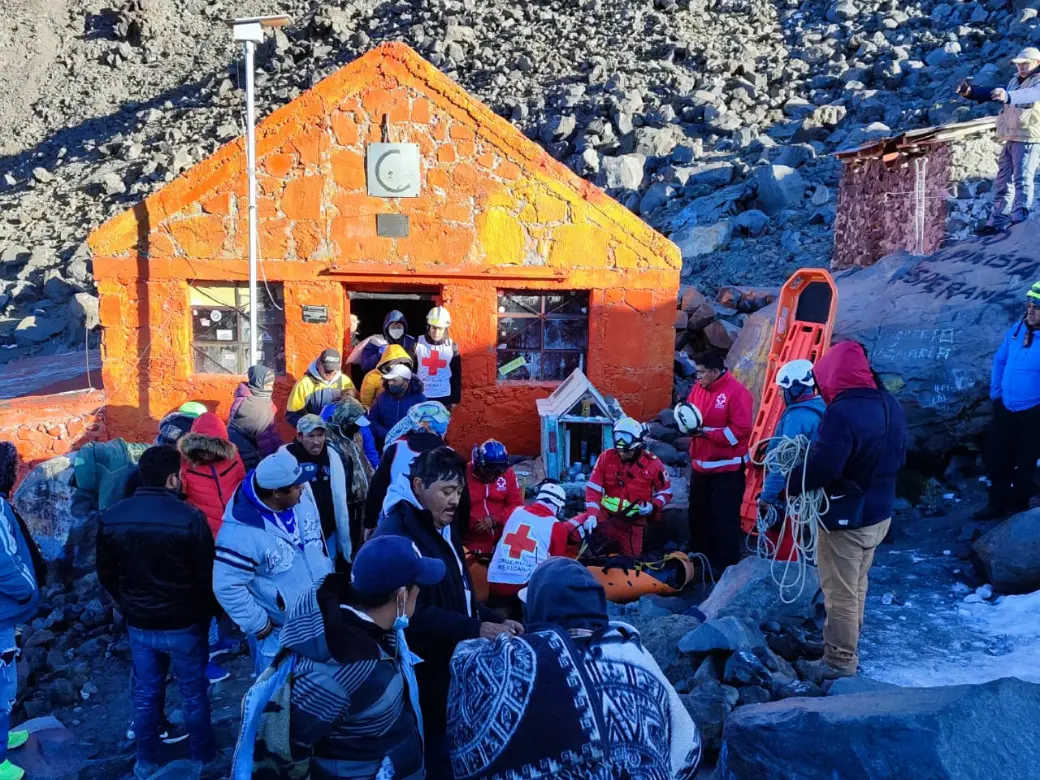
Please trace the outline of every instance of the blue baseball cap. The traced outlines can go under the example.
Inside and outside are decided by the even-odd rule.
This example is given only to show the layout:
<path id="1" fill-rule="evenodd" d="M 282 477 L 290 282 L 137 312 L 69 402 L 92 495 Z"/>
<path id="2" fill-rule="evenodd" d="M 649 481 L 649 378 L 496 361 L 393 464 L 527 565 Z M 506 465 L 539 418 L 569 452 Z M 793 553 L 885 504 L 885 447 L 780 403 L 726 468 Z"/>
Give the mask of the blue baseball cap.
<path id="1" fill-rule="evenodd" d="M 446 570 L 444 562 L 435 558 L 424 558 L 415 543 L 403 536 L 387 535 L 376 537 L 365 543 L 355 557 L 351 572 L 351 584 L 355 590 L 371 595 L 391 593 L 402 587 L 436 585 L 443 579 Z"/>

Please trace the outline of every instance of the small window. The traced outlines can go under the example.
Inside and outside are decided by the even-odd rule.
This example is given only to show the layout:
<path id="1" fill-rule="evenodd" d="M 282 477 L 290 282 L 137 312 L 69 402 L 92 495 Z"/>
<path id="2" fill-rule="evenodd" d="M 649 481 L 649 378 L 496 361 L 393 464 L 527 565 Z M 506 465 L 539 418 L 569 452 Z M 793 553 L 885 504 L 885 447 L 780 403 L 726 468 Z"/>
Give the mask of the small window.
<path id="1" fill-rule="evenodd" d="M 190 301 L 192 321 L 192 347 L 195 373 L 243 375 L 250 366 L 249 343 L 249 291 L 247 283 L 192 283 Z M 261 333 L 262 353 L 261 362 L 279 374 L 285 373 L 285 328 L 283 287 L 279 282 L 258 285 L 258 323 Z"/>
<path id="2" fill-rule="evenodd" d="M 588 335 L 589 292 L 575 291 L 544 293 L 498 291 L 498 340 L 497 357 L 498 379 L 504 381 L 562 381 L 576 368 L 585 369 Z"/>

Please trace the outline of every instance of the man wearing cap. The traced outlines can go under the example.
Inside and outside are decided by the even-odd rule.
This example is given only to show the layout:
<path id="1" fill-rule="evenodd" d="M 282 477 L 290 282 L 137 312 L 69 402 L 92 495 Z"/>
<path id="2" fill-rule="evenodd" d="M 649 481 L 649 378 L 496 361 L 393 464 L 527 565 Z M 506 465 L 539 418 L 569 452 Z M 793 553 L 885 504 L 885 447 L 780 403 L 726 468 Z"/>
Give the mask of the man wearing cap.
<path id="1" fill-rule="evenodd" d="M 341 370 L 341 355 L 336 349 L 328 348 L 323 351 L 309 367 L 305 375 L 295 384 L 287 402 L 286 411 L 286 421 L 294 425 L 301 416 L 308 413 L 319 414 L 328 405 L 336 402 L 344 391 L 354 389 L 352 381 Z"/>
<path id="2" fill-rule="evenodd" d="M 1033 494 L 1037 460 L 1040 456 L 1040 343 L 1036 343 L 1037 331 L 1040 327 L 1040 282 L 1036 282 L 1027 294 L 1025 314 L 1020 322 L 1010 328 L 996 353 L 992 369 L 990 395 L 994 407 L 987 446 L 987 464 L 991 480 L 988 508 L 979 513 L 979 519 L 1000 518 L 1027 510 Z"/>
<path id="3" fill-rule="evenodd" d="M 214 593 L 224 610 L 245 633 L 256 640 L 256 669 L 258 675 L 270 662 L 278 650 L 278 635 L 287 611 L 297 599 L 334 569 L 322 531 L 318 510 L 308 483 L 315 478 L 316 467 L 310 463 L 302 464 L 284 447 L 263 460 L 246 478 L 229 501 L 217 539 L 213 578 Z"/>
<path id="4" fill-rule="evenodd" d="M 368 415 L 378 448 L 382 450 L 388 432 L 407 415 L 411 408 L 427 400 L 423 390 L 423 384 L 407 365 L 399 364 L 390 367 L 382 376 L 383 390 L 376 396 Z"/>
<path id="5" fill-rule="evenodd" d="M 352 559 L 352 549 L 346 469 L 339 453 L 329 446 L 326 434 L 327 424 L 321 416 L 307 413 L 296 422 L 297 436 L 285 449 L 301 464 L 309 464 L 315 466 L 315 477 L 309 484 L 320 518 L 323 536 L 327 544 L 330 556 L 340 555 L 345 563 Z"/>
<path id="6" fill-rule="evenodd" d="M 311 778 L 366 778 L 387 777 L 404 780 L 426 777 L 423 758 L 423 718 L 404 630 L 415 613 L 422 589 L 438 586 L 447 571 L 443 561 L 422 556 L 415 544 L 404 537 L 389 535 L 372 540 L 359 551 L 350 575 L 332 574 L 291 609 L 281 635 L 282 646 L 297 655 L 290 698 L 290 741 L 310 754 Z"/>
<path id="7" fill-rule="evenodd" d="M 978 232 L 983 235 L 991 234 L 1027 219 L 1033 202 L 1035 173 L 1040 159 L 1040 106 L 1035 102 L 1025 102 L 1021 99 L 1040 85 L 1040 48 L 1026 47 L 1012 61 L 1018 71 L 1006 88 L 990 89 L 963 82 L 957 87 L 957 94 L 971 100 L 982 102 L 994 100 L 1005 104 L 997 120 L 997 139 L 1005 144 L 997 163 L 998 169 L 994 185 L 994 201 L 990 217 Z M 1015 191 L 1010 217 L 1005 214 L 1009 188 L 1013 184 Z M 1025 93 L 1016 100 L 1009 98 L 1017 92 Z"/>

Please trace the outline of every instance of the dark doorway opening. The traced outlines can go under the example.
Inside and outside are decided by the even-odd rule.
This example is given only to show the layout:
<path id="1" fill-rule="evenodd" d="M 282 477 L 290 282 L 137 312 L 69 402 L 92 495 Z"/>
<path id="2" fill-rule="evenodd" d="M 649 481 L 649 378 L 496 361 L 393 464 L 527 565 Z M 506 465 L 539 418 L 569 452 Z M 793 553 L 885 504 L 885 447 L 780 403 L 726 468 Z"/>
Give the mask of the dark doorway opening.
<path id="1" fill-rule="evenodd" d="M 416 338 L 425 333 L 427 312 L 440 302 L 439 290 L 433 289 L 423 290 L 365 291 L 354 290 L 348 293 L 351 314 L 359 318 L 358 340 L 361 341 L 374 334 L 381 334 L 384 318 L 393 310 L 401 311 L 408 322 L 408 334 Z M 363 377 L 360 367 L 355 365 L 352 369 L 352 379 L 358 388 Z"/>

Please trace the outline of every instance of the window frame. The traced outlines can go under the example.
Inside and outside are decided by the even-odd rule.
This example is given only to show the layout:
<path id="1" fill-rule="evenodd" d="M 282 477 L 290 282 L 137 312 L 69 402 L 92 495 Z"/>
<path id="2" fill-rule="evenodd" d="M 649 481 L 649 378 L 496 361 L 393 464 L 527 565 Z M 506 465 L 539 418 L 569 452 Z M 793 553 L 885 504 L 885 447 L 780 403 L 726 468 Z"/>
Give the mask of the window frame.
<path id="1" fill-rule="evenodd" d="M 193 280 L 188 282 L 188 297 L 190 364 L 191 374 L 201 376 L 243 376 L 252 364 L 249 353 L 249 342 L 241 336 L 243 330 L 248 330 L 248 282 L 227 280 Z M 274 365 L 267 366 L 275 371 L 276 376 L 286 376 L 286 349 L 285 288 L 283 282 L 269 282 L 257 287 L 261 305 L 258 311 L 258 330 L 263 333 L 280 330 L 281 342 L 280 347 L 272 334 L 272 341 L 275 345 Z M 193 290 L 213 301 L 212 309 L 233 309 L 241 320 L 232 340 L 200 339 L 196 337 L 195 309 L 202 305 L 191 302 Z M 234 346 L 238 355 L 236 367 L 246 364 L 241 370 L 228 370 L 201 348 Z M 210 294 L 206 289 L 215 287 L 232 288 L 234 292 L 234 304 L 229 305 Z M 273 322 L 265 321 L 266 312 L 275 312 Z M 200 359 L 204 360 L 204 365 L 211 370 L 199 370 L 198 365 Z"/>
<path id="2" fill-rule="evenodd" d="M 587 371 L 591 331 L 591 291 L 586 289 L 549 290 L 541 289 L 515 289 L 497 288 L 496 293 L 496 364 L 495 375 L 497 384 L 559 384 L 568 377 L 544 378 L 544 355 L 560 353 L 578 355 L 577 368 Z M 539 320 L 539 347 L 524 349 L 506 347 L 501 337 L 502 320 L 526 320 Z M 549 322 L 584 322 L 584 342 L 583 348 L 546 347 L 546 334 Z M 499 369 L 511 361 L 499 359 L 506 354 L 513 359 L 532 353 L 539 354 L 538 376 L 525 379 L 512 379 L 499 373 Z M 583 296 L 582 305 L 584 311 L 580 313 L 555 313 L 546 311 L 549 297 L 569 294 Z M 504 312 L 503 300 L 514 296 L 530 296 L 539 298 L 541 312 Z"/>

